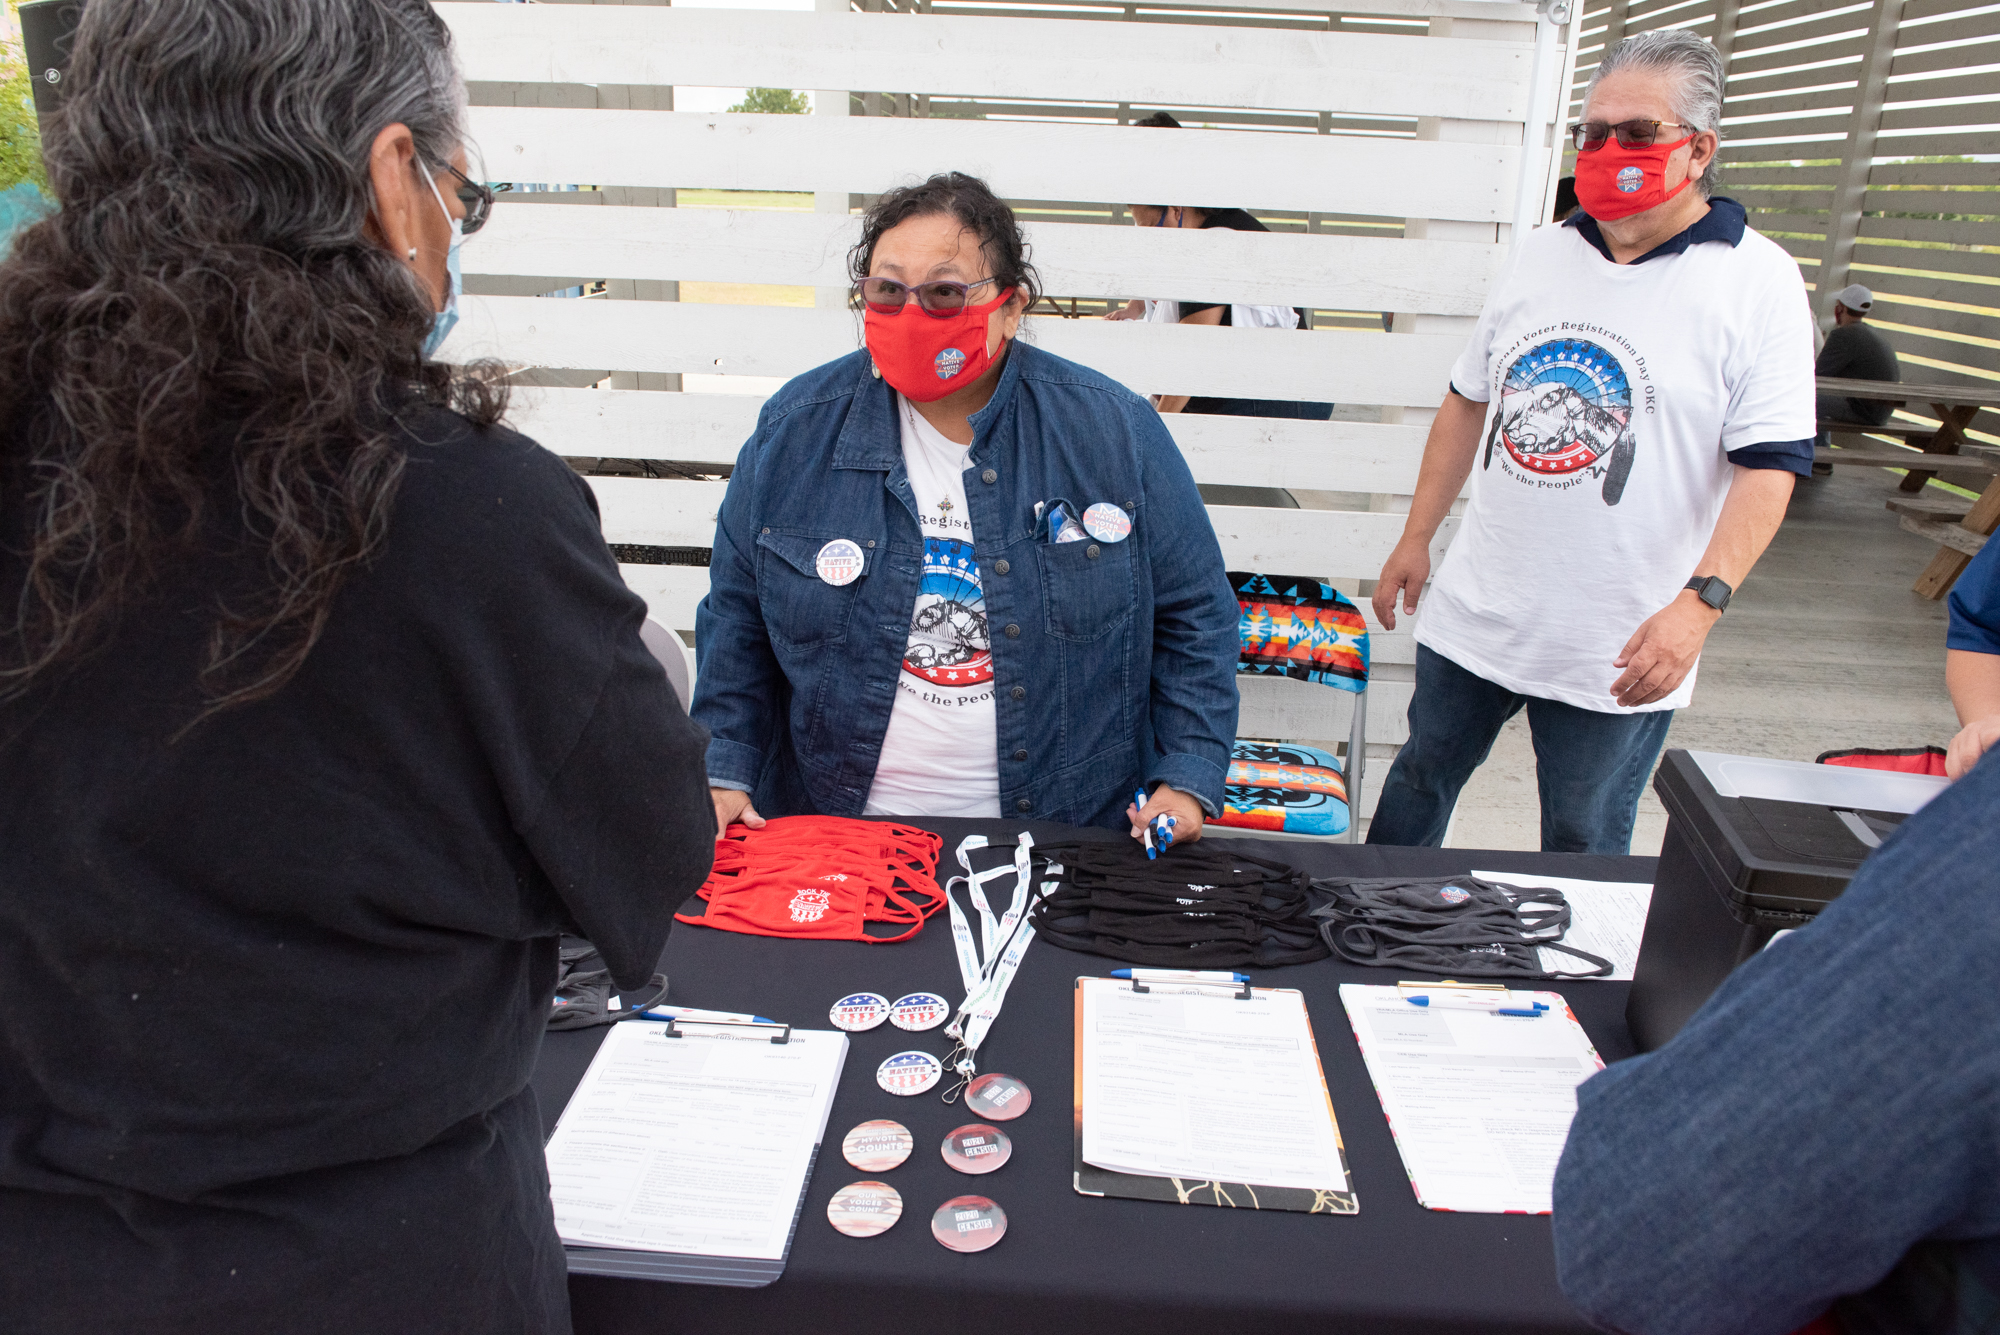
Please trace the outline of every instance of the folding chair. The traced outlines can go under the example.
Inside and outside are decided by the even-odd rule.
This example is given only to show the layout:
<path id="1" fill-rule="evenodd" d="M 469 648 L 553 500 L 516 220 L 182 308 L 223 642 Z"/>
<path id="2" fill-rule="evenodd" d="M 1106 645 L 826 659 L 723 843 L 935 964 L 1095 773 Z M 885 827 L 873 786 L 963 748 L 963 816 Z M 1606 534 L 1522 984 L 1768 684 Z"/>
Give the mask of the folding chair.
<path id="1" fill-rule="evenodd" d="M 1239 731 L 1251 735 L 1234 741 L 1226 783 L 1224 812 L 1209 825 L 1325 837 L 1346 834 L 1350 843 L 1359 840 L 1350 794 L 1359 795 L 1364 777 L 1366 704 L 1370 660 L 1367 625 L 1353 602 L 1316 578 L 1230 572 L 1228 577 L 1239 597 L 1239 678 L 1262 679 L 1254 689 L 1245 681 Z M 1257 735 L 1296 729 L 1298 696 L 1289 681 L 1317 684 L 1353 695 L 1346 763 L 1332 753 L 1294 742 L 1258 740 Z M 1319 715 L 1330 722 L 1331 709 Z"/>

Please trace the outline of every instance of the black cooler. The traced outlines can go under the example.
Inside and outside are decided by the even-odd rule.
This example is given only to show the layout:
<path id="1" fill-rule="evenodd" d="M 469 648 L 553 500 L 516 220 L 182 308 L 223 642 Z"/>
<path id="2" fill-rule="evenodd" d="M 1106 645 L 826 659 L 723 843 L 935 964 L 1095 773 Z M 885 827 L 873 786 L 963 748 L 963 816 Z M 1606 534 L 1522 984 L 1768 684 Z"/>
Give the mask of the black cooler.
<path id="1" fill-rule="evenodd" d="M 1658 871 L 1627 1008 L 1628 1025 L 1640 1051 L 1650 1051 L 1670 1039 L 1738 964 L 1763 948 L 1781 930 L 1803 926 L 1842 891 L 1859 865 L 1901 821 L 1948 785 L 1942 778 L 1675 749 L 1665 752 L 1653 784 L 1669 816 Z"/>

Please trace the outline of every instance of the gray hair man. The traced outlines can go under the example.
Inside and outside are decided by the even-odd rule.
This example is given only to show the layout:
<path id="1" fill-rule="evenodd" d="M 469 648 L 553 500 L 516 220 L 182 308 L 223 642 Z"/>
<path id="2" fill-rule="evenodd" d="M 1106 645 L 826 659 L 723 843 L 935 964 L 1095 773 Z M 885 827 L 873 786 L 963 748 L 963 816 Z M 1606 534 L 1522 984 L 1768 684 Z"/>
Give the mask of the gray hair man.
<path id="1" fill-rule="evenodd" d="M 1689 702 L 1705 637 L 1779 526 L 1796 476 L 1811 470 L 1814 404 L 1812 320 L 1798 268 L 1778 245 L 1747 228 L 1744 208 L 1713 193 L 1723 82 L 1723 63 L 1708 42 L 1672 29 L 1630 37 L 1607 50 L 1587 91 L 1582 122 L 1572 127 L 1580 213 L 1522 238 L 1513 263 L 1490 296 L 1431 428 L 1409 519 L 1372 598 L 1383 626 L 1418 610 L 1416 690 L 1409 708 L 1410 739 L 1393 766 L 1367 838 L 1373 843 L 1440 845 L 1460 791 L 1509 717 L 1526 708 L 1536 749 L 1544 850 L 1626 853 L 1635 810 L 1675 709 Z M 1427 592 L 1430 542 L 1470 477 L 1470 499 L 1458 535 Z"/>

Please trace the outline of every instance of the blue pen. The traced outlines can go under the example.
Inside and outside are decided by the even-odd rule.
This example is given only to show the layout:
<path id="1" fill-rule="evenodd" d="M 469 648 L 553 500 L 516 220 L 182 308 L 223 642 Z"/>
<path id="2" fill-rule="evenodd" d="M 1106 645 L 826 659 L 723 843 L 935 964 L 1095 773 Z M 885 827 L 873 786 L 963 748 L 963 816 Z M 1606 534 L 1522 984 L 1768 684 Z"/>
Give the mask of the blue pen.
<path id="1" fill-rule="evenodd" d="M 1174 830 L 1177 825 L 1177 818 L 1163 815 L 1155 818 L 1152 829 L 1159 852 L 1164 853 L 1172 844 L 1174 837 Z"/>
<path id="2" fill-rule="evenodd" d="M 1187 971 L 1163 969 L 1125 968 L 1111 971 L 1110 977 L 1127 980 L 1150 981 L 1193 980 L 1223 982 L 1248 983 L 1250 979 L 1247 974 L 1228 971 Z"/>
<path id="3" fill-rule="evenodd" d="M 1148 860 L 1154 860 L 1159 855 L 1154 842 L 1152 825 L 1148 824 L 1142 827 L 1146 851 Z M 1135 807 L 1142 813 L 1149 799 L 1142 788 L 1135 791 Z"/>

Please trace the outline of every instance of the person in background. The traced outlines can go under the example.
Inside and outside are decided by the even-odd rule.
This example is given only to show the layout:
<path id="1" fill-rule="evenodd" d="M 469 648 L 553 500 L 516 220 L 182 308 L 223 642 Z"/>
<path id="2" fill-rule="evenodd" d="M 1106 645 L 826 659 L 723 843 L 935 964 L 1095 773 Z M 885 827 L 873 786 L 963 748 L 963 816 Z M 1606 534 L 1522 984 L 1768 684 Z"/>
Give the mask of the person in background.
<path id="1" fill-rule="evenodd" d="M 1132 300 L 1106 317 L 1113 320 L 1140 319 L 1161 323 L 1247 328 L 1306 329 L 1306 313 L 1302 308 L 1221 303 L 1205 300 Z M 1260 417 L 1284 417 L 1326 421 L 1332 414 L 1333 404 L 1242 398 L 1159 394 L 1151 397 L 1159 412 Z M 1269 227 L 1240 208 L 1206 208 L 1187 205 L 1134 205 L 1127 205 L 1137 227 L 1187 229 L 1225 228 L 1229 230 L 1267 232 Z M 1163 110 L 1135 123 L 1150 128 L 1181 128 L 1179 121 Z"/>
<path id="2" fill-rule="evenodd" d="M 362 1335 L 563 1335 L 572 1327 L 531 1076 L 549 1015 L 562 933 L 587 934 L 625 989 L 651 978 L 677 906 L 711 866 L 715 825 L 700 766 L 703 742 L 639 635 L 646 607 L 621 581 L 585 484 L 556 456 L 498 424 L 505 403 L 494 384 L 428 359 L 455 312 L 459 245 L 493 203 L 466 175 L 460 83 L 445 22 L 424 0 L 88 0 L 46 149 L 60 212 L 17 233 L 0 277 L 0 969 L 0 1322 L 9 1335 Z"/>
<path id="3" fill-rule="evenodd" d="M 1552 1222 L 1559 1284 L 1580 1312 L 1602 1329 L 1646 1335 L 1990 1335 L 2000 1317 L 2000 992 L 1993 983 L 2000 929 L 2000 754 L 1991 752 L 1890 836 L 1818 918 L 1743 962 L 1672 1040 L 1653 1053 L 1618 1062 L 1583 1082 L 1554 1180 Z"/>
<path id="4" fill-rule="evenodd" d="M 1900 380 L 1899 360 L 1885 337 L 1865 322 L 1874 302 L 1872 291 L 1859 284 L 1851 284 L 1835 294 L 1833 309 L 1834 327 L 1827 335 L 1815 362 L 1815 374 L 1820 377 L 1868 380 L 1893 383 Z M 1896 405 L 1887 401 L 1855 398 L 1819 392 L 1816 404 L 1818 418 L 1880 427 L 1889 421 Z M 1822 433 L 1819 443 L 1826 444 L 1830 433 Z M 1823 465 L 1825 472 L 1831 472 L 1831 465 Z"/>
<path id="5" fill-rule="evenodd" d="M 1204 817 L 1219 812 L 1236 721 L 1237 601 L 1187 466 L 1156 413 L 1127 388 L 1017 338 L 1039 285 L 1014 213 L 977 178 L 953 172 L 886 193 L 866 215 L 849 264 L 866 347 L 788 382 L 767 404 L 732 473 L 717 525 L 709 593 L 698 608 L 695 716 L 713 731 L 706 764 L 719 824 L 793 814 L 1002 817 L 1143 829 L 1156 816 L 1174 816 L 1177 843 L 1198 837 Z M 1149 795 L 1142 818 L 1132 798 L 1139 787 Z"/>
<path id="6" fill-rule="evenodd" d="M 1962 729 L 1947 746 L 1946 771 L 1954 780 L 1966 774 L 2000 739 L 2000 540 L 1991 537 L 1961 573 L 1949 597 L 1946 681 Z"/>
<path id="7" fill-rule="evenodd" d="M 1439 845 L 1462 787 L 1510 716 L 1526 708 L 1534 741 L 1545 851 L 1626 853 L 1635 812 L 1675 709 L 1688 702 L 1703 641 L 1781 523 L 1795 479 L 1812 464 L 1812 322 L 1797 264 L 1775 243 L 1747 228 L 1741 204 L 1708 194 L 1718 142 L 1723 66 L 1711 44 L 1681 29 L 1634 35 L 1606 50 L 1587 90 L 1583 123 L 1572 128 L 1581 214 L 1529 233 L 1486 305 L 1430 431 L 1409 519 L 1372 596 L 1381 625 L 1417 609 L 1436 532 L 1471 476 L 1466 514 L 1417 621 L 1416 689 L 1408 711 L 1411 737 L 1394 762 L 1368 835 L 1369 843 Z"/>
<path id="8" fill-rule="evenodd" d="M 1551 223 L 1562 223 L 1578 210 L 1579 206 L 1576 192 L 1574 176 L 1564 176 L 1558 181 L 1550 219 Z"/>

